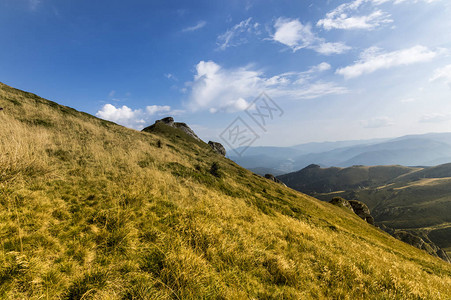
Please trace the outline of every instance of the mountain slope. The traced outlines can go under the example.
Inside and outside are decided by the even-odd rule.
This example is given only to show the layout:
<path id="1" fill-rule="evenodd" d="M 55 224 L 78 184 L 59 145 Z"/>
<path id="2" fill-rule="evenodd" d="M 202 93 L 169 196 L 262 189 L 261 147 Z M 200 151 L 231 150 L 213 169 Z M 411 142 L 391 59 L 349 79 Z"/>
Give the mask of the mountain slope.
<path id="1" fill-rule="evenodd" d="M 313 165 L 298 171 L 277 177 L 290 187 L 309 194 L 323 200 L 328 201 L 337 195 L 347 199 L 356 199 L 365 203 L 370 209 L 375 221 L 379 224 L 398 229 L 407 229 L 430 239 L 451 256 L 451 163 L 432 167 L 375 166 L 370 167 L 362 166 L 357 166 L 346 168 L 323 168 Z"/>
<path id="2" fill-rule="evenodd" d="M 351 298 L 448 299 L 451 295 L 451 266 L 419 250 L 401 242 L 363 221 L 353 214 L 255 175 L 212 151 L 208 145 L 164 127 L 157 133 L 137 132 L 0 84 L 0 195 L 0 297 L 8 299 L 87 299 L 91 298 L 130 299 L 255 298 L 264 299 Z"/>

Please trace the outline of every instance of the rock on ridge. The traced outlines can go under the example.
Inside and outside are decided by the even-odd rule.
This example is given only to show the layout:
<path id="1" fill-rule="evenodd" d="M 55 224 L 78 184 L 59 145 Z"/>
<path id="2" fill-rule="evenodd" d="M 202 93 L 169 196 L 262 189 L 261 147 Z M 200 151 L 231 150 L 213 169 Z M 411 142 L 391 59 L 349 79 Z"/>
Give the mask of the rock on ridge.
<path id="1" fill-rule="evenodd" d="M 142 130 L 145 131 L 149 131 L 145 129 L 147 129 L 150 128 L 158 123 L 162 123 L 168 126 L 182 130 L 184 132 L 195 139 L 199 141 L 202 141 L 186 123 L 176 122 L 175 123 L 173 117 L 167 117 L 160 120 L 155 121 L 155 124 L 144 129 Z"/>
<path id="2" fill-rule="evenodd" d="M 280 184 L 286 187 L 286 185 L 280 180 L 273 175 L 271 174 L 265 174 L 264 178 L 265 176 L 265 178 Z"/>
<path id="3" fill-rule="evenodd" d="M 354 212 L 354 211 L 351 205 L 348 200 L 345 199 L 340 197 L 335 197 L 328 203 L 330 203 L 337 206 L 349 209 L 350 211 Z"/>
<path id="4" fill-rule="evenodd" d="M 367 205 L 360 201 L 354 200 L 348 200 L 348 201 L 352 208 L 355 213 L 361 218 L 370 224 L 372 225 L 376 224 L 374 222 L 374 218 L 371 216 L 370 211 Z"/>
<path id="5" fill-rule="evenodd" d="M 226 151 L 224 147 L 221 143 L 217 142 L 209 141 L 208 144 L 213 150 L 219 154 L 224 156 L 226 155 Z"/>

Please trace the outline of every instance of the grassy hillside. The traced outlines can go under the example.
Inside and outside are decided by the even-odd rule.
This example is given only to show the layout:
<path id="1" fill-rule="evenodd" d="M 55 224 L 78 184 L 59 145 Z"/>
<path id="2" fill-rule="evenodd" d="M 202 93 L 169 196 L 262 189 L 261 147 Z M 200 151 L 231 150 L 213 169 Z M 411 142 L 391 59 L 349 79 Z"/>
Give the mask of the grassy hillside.
<path id="1" fill-rule="evenodd" d="M 325 201 L 337 196 L 347 199 L 357 199 L 368 205 L 376 222 L 397 229 L 407 229 L 429 237 L 432 241 L 451 255 L 451 163 L 432 167 L 375 166 L 370 167 L 364 166 L 357 166 L 346 168 L 324 168 L 314 165 L 298 171 L 277 177 L 290 187 L 309 194 Z"/>
<path id="2" fill-rule="evenodd" d="M 411 182 L 399 183 L 389 185 L 377 188 L 368 188 L 359 190 L 328 193 L 315 195 L 320 199 L 327 200 L 332 197 L 339 196 L 350 199 L 357 199 L 366 203 L 369 207 L 377 223 L 385 225 L 394 228 L 412 230 L 422 234 L 426 234 L 432 241 L 451 255 L 451 178 L 426 178 Z"/>
<path id="3" fill-rule="evenodd" d="M 309 298 L 360 299 L 449 299 L 451 295 L 451 265 L 397 240 L 364 222 L 354 214 L 269 181 L 212 152 L 207 144 L 197 143 L 182 133 L 163 128 L 157 133 L 145 133 L 128 129 L 0 84 L 0 147 L 0 297 L 6 299 L 167 299 L 213 298 L 224 299 L 302 299 Z M 211 170 L 214 163 L 220 167 L 218 171 Z"/>

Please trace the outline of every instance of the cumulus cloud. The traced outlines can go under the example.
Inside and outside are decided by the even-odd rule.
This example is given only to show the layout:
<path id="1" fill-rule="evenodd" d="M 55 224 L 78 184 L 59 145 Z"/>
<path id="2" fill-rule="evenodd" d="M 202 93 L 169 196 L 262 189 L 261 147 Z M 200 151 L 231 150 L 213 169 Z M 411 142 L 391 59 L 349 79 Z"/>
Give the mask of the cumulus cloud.
<path id="1" fill-rule="evenodd" d="M 117 107 L 112 104 L 105 104 L 96 114 L 97 117 L 114 122 L 121 125 L 139 130 L 150 124 L 150 120 L 156 115 L 169 114 L 171 113 L 171 106 L 158 106 L 157 105 L 147 106 L 144 110 L 140 109 L 132 109 L 124 105 L 121 107 Z"/>
<path id="2" fill-rule="evenodd" d="M 348 92 L 345 88 L 339 86 L 332 82 L 324 82 L 316 80 L 317 73 L 329 70 L 331 66 L 325 62 L 311 68 L 303 72 L 292 72 L 284 73 L 269 77 L 265 75 L 262 71 L 256 70 L 249 66 L 233 69 L 226 69 L 212 61 L 200 61 L 196 67 L 196 73 L 192 82 L 186 83 L 190 90 L 190 101 L 188 105 L 191 110 L 207 110 L 213 113 L 218 112 L 233 112 L 245 110 L 249 105 L 252 100 L 264 91 L 269 95 L 275 97 L 280 97 L 286 99 L 298 99 L 315 98 L 332 94 L 342 94 Z"/>
<path id="3" fill-rule="evenodd" d="M 312 31 L 311 25 L 309 24 L 303 25 L 300 21 L 296 19 L 279 18 L 275 21 L 274 26 L 275 31 L 272 36 L 272 40 L 290 47 L 294 52 L 304 48 L 311 49 L 321 54 L 327 55 L 343 53 L 350 49 L 350 47 L 340 42 L 334 43 L 326 42 L 325 39 L 317 37 Z"/>
<path id="4" fill-rule="evenodd" d="M 202 28 L 207 24 L 206 21 L 199 21 L 196 25 L 188 27 L 183 29 L 182 32 L 192 32 L 198 30 Z"/>
<path id="5" fill-rule="evenodd" d="M 382 52 L 380 48 L 374 47 L 367 49 L 360 55 L 360 59 L 352 65 L 342 68 L 336 69 L 336 74 L 342 75 L 346 78 L 352 78 L 377 71 L 381 69 L 388 69 L 393 67 L 409 65 L 422 62 L 426 62 L 431 60 L 440 54 L 440 51 L 434 51 L 420 45 L 419 45 L 406 49 L 390 52 Z"/>
<path id="6" fill-rule="evenodd" d="M 361 125 L 366 128 L 379 128 L 391 126 L 394 124 L 392 120 L 390 118 L 386 117 L 377 117 L 379 118 L 374 118 L 367 120 L 363 120 L 361 121 Z"/>
<path id="7" fill-rule="evenodd" d="M 217 37 L 217 44 L 219 50 L 224 50 L 230 47 L 237 46 L 248 42 L 248 36 L 251 34 L 260 34 L 259 28 L 260 24 L 256 22 L 252 22 L 252 18 L 247 18 L 249 19 L 244 20 L 230 28 L 226 32 L 222 34 Z"/>
<path id="8" fill-rule="evenodd" d="M 430 79 L 431 82 L 436 81 L 443 81 L 448 84 L 451 89 L 451 64 L 444 67 L 436 69 L 434 72 L 434 74 Z"/>

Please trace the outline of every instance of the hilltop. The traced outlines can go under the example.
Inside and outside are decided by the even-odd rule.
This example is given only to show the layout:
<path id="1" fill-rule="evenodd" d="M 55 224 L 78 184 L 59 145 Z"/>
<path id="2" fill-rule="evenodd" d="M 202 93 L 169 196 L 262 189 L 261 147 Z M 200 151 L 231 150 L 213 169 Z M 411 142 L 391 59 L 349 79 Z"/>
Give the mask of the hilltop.
<path id="1" fill-rule="evenodd" d="M 0 297 L 7 299 L 182 299 L 205 298 L 230 299 L 299 299 L 312 298 L 369 299 L 449 299 L 451 295 L 451 265 L 397 240 L 348 211 L 316 199 L 254 174 L 213 151 L 209 145 L 188 135 L 182 130 L 161 124 L 152 132 L 141 132 L 123 127 L 10 87 L 0 83 L 0 195 Z"/>

